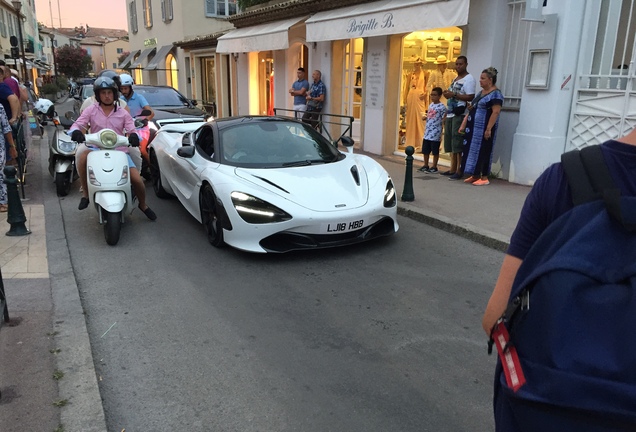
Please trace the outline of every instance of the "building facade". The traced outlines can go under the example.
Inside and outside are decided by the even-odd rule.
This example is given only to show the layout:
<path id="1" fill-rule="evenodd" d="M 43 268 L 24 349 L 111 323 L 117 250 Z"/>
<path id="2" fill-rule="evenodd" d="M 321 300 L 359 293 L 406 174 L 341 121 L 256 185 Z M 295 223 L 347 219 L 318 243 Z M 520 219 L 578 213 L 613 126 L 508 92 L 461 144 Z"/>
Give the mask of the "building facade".
<path id="1" fill-rule="evenodd" d="M 135 44 L 143 58 L 142 43 L 154 43 L 158 48 L 176 41 L 176 73 L 172 80 L 191 97 L 200 99 L 211 81 L 216 104 L 219 116 L 290 113 L 294 103 L 288 92 L 298 67 L 320 70 L 328 92 L 323 112 L 350 119 L 353 127 L 334 125 L 328 127 L 331 136 L 349 132 L 361 149 L 378 155 L 403 154 L 407 145 L 419 146 L 417 139 L 409 143 L 409 129 L 417 125 L 417 120 L 407 121 L 407 111 L 423 113 L 427 106 L 427 80 L 439 69 L 437 64 L 443 55 L 451 72 L 459 54 L 468 57 L 468 71 L 478 79 L 482 70 L 493 65 L 499 72 L 497 84 L 505 96 L 493 158 L 493 173 L 506 180 L 531 185 L 542 171 L 568 150 L 592 144 L 627 133 L 636 125 L 633 97 L 636 12 L 635 0 L 491 0 L 484 2 L 473 0 L 300 0 L 272 1 L 240 11 L 229 8 L 229 1 L 163 2 L 174 6 L 171 25 L 180 20 L 180 31 L 153 31 L 140 21 Z M 221 4 L 229 22 L 207 21 L 207 6 Z M 151 51 L 141 60 L 142 77 L 157 83 L 169 83 L 167 79 L 144 69 Z M 133 3 L 147 19 L 149 0 L 128 0 L 130 18 Z M 423 95 L 421 103 L 410 93 L 415 89 Z"/>

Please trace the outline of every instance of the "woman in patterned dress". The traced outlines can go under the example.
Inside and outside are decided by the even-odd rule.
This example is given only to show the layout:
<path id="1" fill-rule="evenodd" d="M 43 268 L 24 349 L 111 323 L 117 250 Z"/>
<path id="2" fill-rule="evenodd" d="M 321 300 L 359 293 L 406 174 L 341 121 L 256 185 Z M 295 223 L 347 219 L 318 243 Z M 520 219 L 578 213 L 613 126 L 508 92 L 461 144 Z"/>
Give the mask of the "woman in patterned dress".
<path id="1" fill-rule="evenodd" d="M 499 116 L 504 98 L 500 90 L 496 87 L 497 71 L 493 66 L 482 71 L 479 82 L 482 89 L 468 106 L 469 111 L 460 127 L 460 132 L 465 130 L 464 149 L 462 159 L 463 172 L 472 175 L 463 181 L 470 183 L 476 186 L 489 185 L 488 177 L 490 173 L 494 144 L 496 137 Z"/>

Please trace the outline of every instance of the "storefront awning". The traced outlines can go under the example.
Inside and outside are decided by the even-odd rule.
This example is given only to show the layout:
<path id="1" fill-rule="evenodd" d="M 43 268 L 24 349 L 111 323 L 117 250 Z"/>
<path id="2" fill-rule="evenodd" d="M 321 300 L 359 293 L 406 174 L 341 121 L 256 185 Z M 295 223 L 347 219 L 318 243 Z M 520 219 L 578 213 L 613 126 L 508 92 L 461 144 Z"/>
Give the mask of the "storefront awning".
<path id="1" fill-rule="evenodd" d="M 140 65 L 151 53 L 153 51 L 157 48 L 153 47 L 151 48 L 147 48 L 142 51 L 138 58 L 131 63 L 130 68 L 131 69 L 138 68 Z"/>
<path id="2" fill-rule="evenodd" d="M 395 34 L 409 33 L 420 30 L 464 25 L 468 23 L 469 0 L 384 0 L 375 2 L 346 7 L 318 13 L 306 20 L 306 42 L 312 42 L 339 40 Z"/>
<path id="3" fill-rule="evenodd" d="M 147 70 L 157 70 L 161 62 L 164 62 L 167 55 L 172 49 L 174 45 L 168 45 L 162 46 L 153 58 L 144 69 Z"/>
<path id="4" fill-rule="evenodd" d="M 296 24 L 305 20 L 305 17 L 301 18 L 296 17 L 291 19 L 273 22 L 259 25 L 236 29 L 218 38 L 218 43 L 216 51 L 219 53 L 240 53 L 287 49 L 289 46 L 289 29 Z"/>
<path id="5" fill-rule="evenodd" d="M 136 55 L 141 51 L 139 50 L 133 50 L 118 66 L 119 69 L 123 69 L 128 67 L 133 60 L 135 56 Z"/>

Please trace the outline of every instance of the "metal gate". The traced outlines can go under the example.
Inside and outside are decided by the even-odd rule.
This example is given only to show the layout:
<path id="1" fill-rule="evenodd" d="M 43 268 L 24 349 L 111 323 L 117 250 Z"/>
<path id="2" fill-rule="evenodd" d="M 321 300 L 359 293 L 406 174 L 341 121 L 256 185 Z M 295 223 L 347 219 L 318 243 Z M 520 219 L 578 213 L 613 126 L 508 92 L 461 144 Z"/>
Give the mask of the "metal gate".
<path id="1" fill-rule="evenodd" d="M 636 115 L 635 50 L 634 35 L 636 31 L 635 0 L 589 0 L 586 7 L 580 58 L 569 127 L 566 151 L 599 143 L 625 135 L 636 127 Z"/>

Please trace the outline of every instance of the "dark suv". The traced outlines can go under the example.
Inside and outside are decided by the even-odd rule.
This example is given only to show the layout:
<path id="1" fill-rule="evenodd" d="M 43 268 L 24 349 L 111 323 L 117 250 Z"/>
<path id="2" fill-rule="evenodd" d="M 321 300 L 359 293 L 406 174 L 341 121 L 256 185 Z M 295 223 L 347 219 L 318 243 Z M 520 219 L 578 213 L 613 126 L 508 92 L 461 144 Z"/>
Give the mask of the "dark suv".
<path id="1" fill-rule="evenodd" d="M 174 88 L 166 86 L 135 85 L 133 88 L 136 93 L 144 96 L 154 111 L 155 115 L 151 122 L 154 129 L 158 129 L 167 124 L 201 122 L 206 121 L 208 117 L 204 111 L 195 106 L 194 102 L 188 99 Z"/>

